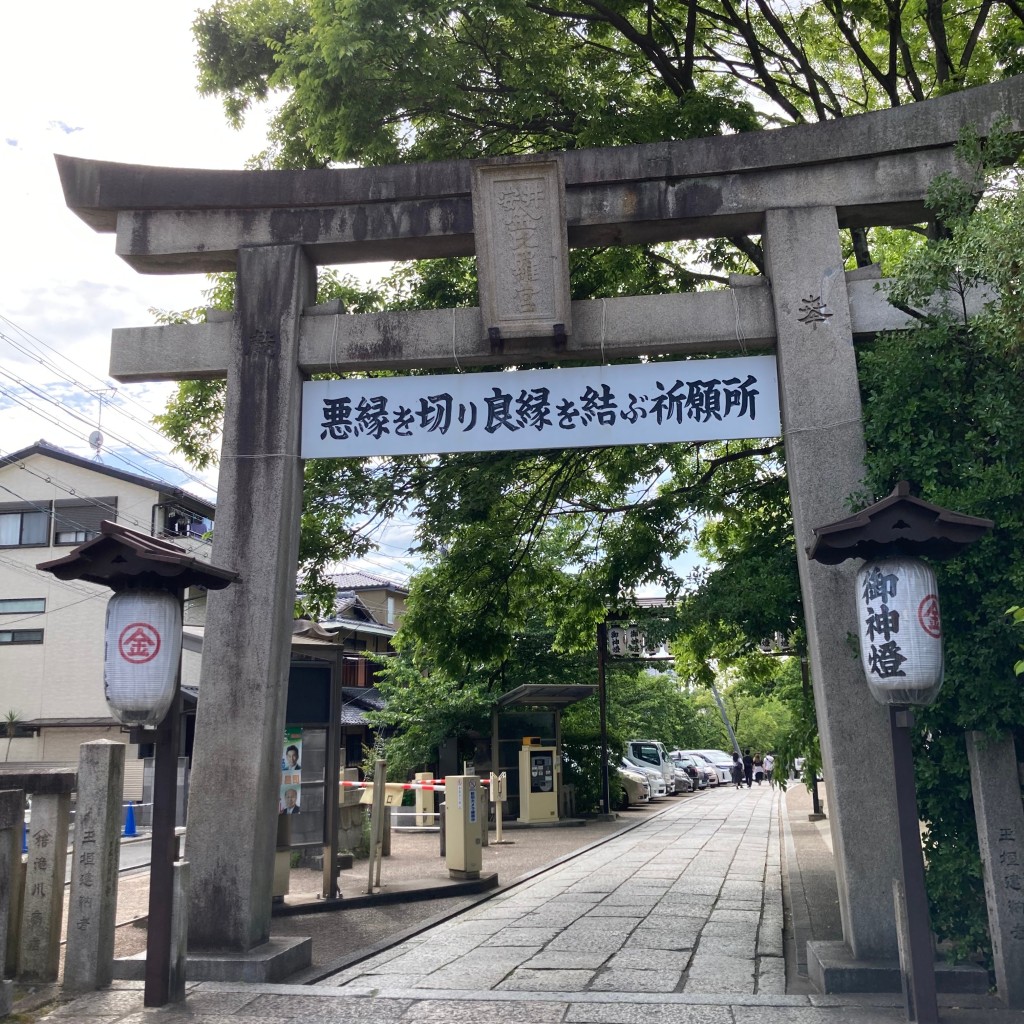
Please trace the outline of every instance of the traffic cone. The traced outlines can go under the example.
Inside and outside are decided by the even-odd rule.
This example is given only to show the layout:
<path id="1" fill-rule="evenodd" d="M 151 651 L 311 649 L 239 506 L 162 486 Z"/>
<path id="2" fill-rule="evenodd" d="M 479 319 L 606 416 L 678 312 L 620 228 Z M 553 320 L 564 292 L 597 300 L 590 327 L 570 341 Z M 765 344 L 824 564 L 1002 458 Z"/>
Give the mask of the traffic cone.
<path id="1" fill-rule="evenodd" d="M 123 837 L 133 837 L 137 836 L 137 832 L 134 813 L 133 804 L 129 803 L 127 807 Z"/>

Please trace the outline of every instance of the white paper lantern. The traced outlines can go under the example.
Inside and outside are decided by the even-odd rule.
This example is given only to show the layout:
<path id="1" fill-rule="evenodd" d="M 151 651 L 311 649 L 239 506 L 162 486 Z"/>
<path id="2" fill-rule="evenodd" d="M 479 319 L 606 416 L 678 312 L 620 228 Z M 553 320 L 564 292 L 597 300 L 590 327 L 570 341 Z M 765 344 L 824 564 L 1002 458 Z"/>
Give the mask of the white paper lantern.
<path id="1" fill-rule="evenodd" d="M 105 697 L 112 713 L 125 725 L 158 725 L 166 714 L 174 697 L 182 644 L 182 622 L 180 601 L 168 591 L 140 591 L 117 592 L 110 598 L 106 612 L 104 677 Z"/>
<path id="2" fill-rule="evenodd" d="M 931 705 L 938 694 L 943 681 L 943 645 L 936 580 L 931 568 L 923 561 L 913 558 L 888 558 L 866 562 L 857 576 L 858 612 L 862 665 L 872 696 L 880 703 L 888 705 Z"/>

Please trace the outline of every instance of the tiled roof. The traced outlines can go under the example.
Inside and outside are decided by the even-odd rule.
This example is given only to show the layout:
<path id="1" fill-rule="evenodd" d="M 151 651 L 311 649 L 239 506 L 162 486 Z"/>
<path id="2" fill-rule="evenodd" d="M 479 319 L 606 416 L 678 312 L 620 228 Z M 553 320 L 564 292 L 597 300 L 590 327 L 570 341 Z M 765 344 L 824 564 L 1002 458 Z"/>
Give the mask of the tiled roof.
<path id="1" fill-rule="evenodd" d="M 375 711 L 383 709 L 385 704 L 378 691 L 373 687 L 354 687 L 344 686 L 342 690 L 341 724 L 355 726 L 367 724 L 365 716 L 366 711 Z"/>
<path id="2" fill-rule="evenodd" d="M 334 573 L 330 579 L 339 590 L 380 589 L 386 589 L 403 594 L 408 594 L 407 586 L 374 574 L 364 572 Z"/>

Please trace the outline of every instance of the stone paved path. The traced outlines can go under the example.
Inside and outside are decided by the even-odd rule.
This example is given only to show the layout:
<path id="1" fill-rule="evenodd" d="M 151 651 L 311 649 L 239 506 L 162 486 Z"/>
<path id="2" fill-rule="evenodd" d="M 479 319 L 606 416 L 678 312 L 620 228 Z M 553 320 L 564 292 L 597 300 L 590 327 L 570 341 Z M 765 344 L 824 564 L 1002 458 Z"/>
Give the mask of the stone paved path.
<path id="1" fill-rule="evenodd" d="M 392 1024 L 730 1024 L 898 1024 L 906 1019 L 897 996 L 838 997 L 784 994 L 782 887 L 779 850 L 779 795 L 766 787 L 737 792 L 729 786 L 671 803 L 666 812 L 439 925 L 314 985 L 189 984 L 185 1005 L 143 1010 L 141 983 L 116 982 L 111 989 L 81 997 L 38 1020 L 58 1024 L 256 1024 L 317 1024 L 321 1022 Z M 940 1009 L 941 1024 L 1024 1024 L 1024 1013 L 999 1010 L 969 999 Z"/>
<path id="2" fill-rule="evenodd" d="M 539 877 L 321 983 L 382 992 L 394 989 L 525 991 L 538 992 L 783 993 L 785 982 L 782 935 L 783 919 L 778 833 L 779 794 L 766 786 L 746 790 L 722 787 L 673 804 L 665 813 Z"/>

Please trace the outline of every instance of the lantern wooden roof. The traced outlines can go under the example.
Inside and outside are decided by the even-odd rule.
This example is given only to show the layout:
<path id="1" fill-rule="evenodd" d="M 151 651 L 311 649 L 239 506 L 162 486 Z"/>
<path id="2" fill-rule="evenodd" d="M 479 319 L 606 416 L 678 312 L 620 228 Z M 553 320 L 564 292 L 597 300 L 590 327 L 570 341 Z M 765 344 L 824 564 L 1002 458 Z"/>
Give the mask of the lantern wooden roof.
<path id="1" fill-rule="evenodd" d="M 37 569 L 50 572 L 62 580 L 82 580 L 107 586 L 114 590 L 150 588 L 169 590 L 199 585 L 212 590 L 223 589 L 239 578 L 236 572 L 212 566 L 190 555 L 179 546 L 105 520 L 100 523 L 100 534 L 77 546 L 64 557 L 38 564 Z"/>
<path id="2" fill-rule="evenodd" d="M 814 529 L 815 540 L 808 549 L 809 558 L 825 564 L 837 564 L 851 558 L 867 559 L 898 556 L 917 556 L 939 559 L 951 558 L 993 528 L 993 521 L 959 513 L 911 496 L 908 481 L 901 481 L 889 496 L 844 519 Z"/>

